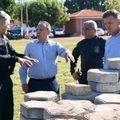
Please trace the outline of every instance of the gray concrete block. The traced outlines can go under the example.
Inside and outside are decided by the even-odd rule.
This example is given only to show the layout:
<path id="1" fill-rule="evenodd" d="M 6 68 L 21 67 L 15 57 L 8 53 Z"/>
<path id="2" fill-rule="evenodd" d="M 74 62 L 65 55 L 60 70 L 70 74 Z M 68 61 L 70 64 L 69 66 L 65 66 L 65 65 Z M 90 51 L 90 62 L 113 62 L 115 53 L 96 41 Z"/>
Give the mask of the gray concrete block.
<path id="1" fill-rule="evenodd" d="M 20 114 L 20 120 L 44 120 L 42 119 L 31 119 L 27 118 Z"/>
<path id="2" fill-rule="evenodd" d="M 120 94 L 102 94 L 100 95 L 95 97 L 95 99 L 94 103 L 97 104 L 120 104 Z"/>
<path id="3" fill-rule="evenodd" d="M 84 118 L 85 116 L 84 120 L 120 120 L 120 105 L 116 104 L 100 104 L 102 105 L 97 105 L 95 109 L 95 111 L 85 115 Z"/>
<path id="4" fill-rule="evenodd" d="M 26 118 L 33 119 L 43 119 L 43 113 L 45 108 L 48 107 L 48 108 L 51 107 L 49 108 L 57 106 L 59 109 L 59 105 L 54 102 L 50 101 L 27 101 L 29 102 L 25 102 L 22 104 L 21 105 L 20 111 L 22 115 Z"/>
<path id="5" fill-rule="evenodd" d="M 120 70 L 120 57 L 116 58 L 109 58 L 107 62 L 108 62 L 107 65 L 108 63 L 108 68 L 113 69 L 115 69 Z"/>
<path id="6" fill-rule="evenodd" d="M 84 114 L 89 113 L 89 111 L 94 111 L 94 110 L 96 106 L 92 103 L 90 101 L 84 100 L 80 100 L 82 101 L 78 100 L 74 101 L 70 100 L 62 100 L 56 103 L 51 101 L 31 101 L 25 102 L 22 104 L 21 105 L 21 117 L 23 117 L 27 120 L 32 120 L 37 119 L 48 120 L 65 119 L 73 119 L 71 118 L 76 119 L 81 118 L 81 120 L 82 120 Z"/>
<path id="7" fill-rule="evenodd" d="M 87 80 L 90 81 L 102 83 L 112 83 L 120 81 L 119 80 L 119 71 L 110 70 L 100 69 L 90 69 L 87 74 Z"/>
<path id="8" fill-rule="evenodd" d="M 58 95 L 58 94 L 53 91 L 38 91 L 34 92 L 28 93 L 24 95 L 24 101 L 36 100 L 41 101 L 55 101 L 55 102 L 59 100 L 60 99 Z"/>
<path id="9" fill-rule="evenodd" d="M 98 94 L 99 96 L 99 93 L 93 92 L 91 94 L 87 95 L 79 95 L 79 96 L 68 94 L 70 93 L 63 93 L 62 95 L 62 99 L 76 100 L 87 100 L 94 101 L 95 98 Z"/>
<path id="10" fill-rule="evenodd" d="M 120 89 L 120 82 L 112 83 L 100 83 L 96 82 L 88 81 L 89 86 L 90 85 L 92 90 L 97 92 L 104 93 L 119 93 Z"/>
<path id="11" fill-rule="evenodd" d="M 44 118 L 45 120 L 47 119 L 52 120 L 54 118 L 58 118 L 62 120 L 62 119 L 71 120 L 69 119 L 74 120 L 74 119 L 77 120 L 83 120 L 83 118 L 84 114 L 89 113 L 90 110 L 91 112 L 94 111 L 94 110 L 96 106 L 92 103 L 90 101 L 84 100 L 79 101 L 81 100 L 72 101 L 74 100 L 62 100 L 57 103 L 60 105 L 59 109 L 47 108 L 44 113 Z"/>
<path id="12" fill-rule="evenodd" d="M 88 95 L 92 92 L 91 91 L 90 85 L 80 84 L 72 83 L 69 83 L 65 84 L 65 92 L 70 94 L 78 96 L 81 95 Z"/>

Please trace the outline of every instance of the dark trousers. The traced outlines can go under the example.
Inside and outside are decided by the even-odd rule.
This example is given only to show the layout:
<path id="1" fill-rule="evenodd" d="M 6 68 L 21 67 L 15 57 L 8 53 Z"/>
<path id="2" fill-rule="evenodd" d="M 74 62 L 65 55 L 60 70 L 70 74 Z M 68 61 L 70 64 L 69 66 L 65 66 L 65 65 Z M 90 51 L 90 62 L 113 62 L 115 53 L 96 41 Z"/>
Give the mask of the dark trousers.
<path id="1" fill-rule="evenodd" d="M 83 74 L 79 80 L 79 84 L 88 84 L 87 78 L 87 74 L 84 75 Z"/>
<path id="2" fill-rule="evenodd" d="M 13 89 L 12 91 L 13 84 L 11 79 L 10 76 L 3 76 L 1 77 L 0 75 L 0 120 L 13 120 L 13 109 L 14 111 L 13 106 L 14 108 L 13 103 Z"/>
<path id="3" fill-rule="evenodd" d="M 51 77 L 53 78 L 41 79 L 36 79 L 30 78 L 29 82 L 28 83 L 28 92 L 43 91 L 54 91 L 59 94 L 59 86 L 57 82 L 55 77 Z"/>

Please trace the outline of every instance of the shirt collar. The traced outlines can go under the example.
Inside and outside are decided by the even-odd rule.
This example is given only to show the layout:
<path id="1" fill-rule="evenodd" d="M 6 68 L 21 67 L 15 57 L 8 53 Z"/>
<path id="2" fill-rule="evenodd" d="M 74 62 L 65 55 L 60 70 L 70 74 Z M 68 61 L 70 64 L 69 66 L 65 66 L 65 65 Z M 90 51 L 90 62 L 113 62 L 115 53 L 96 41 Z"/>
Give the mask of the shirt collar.
<path id="1" fill-rule="evenodd" d="M 120 30 L 117 34 L 113 35 L 110 36 L 112 37 L 116 37 L 120 35 Z"/>
<path id="2" fill-rule="evenodd" d="M 119 36 L 120 34 L 120 30 L 119 32 L 114 36 Z"/>
<path id="3" fill-rule="evenodd" d="M 95 36 L 91 38 L 87 38 L 86 40 L 93 40 L 97 38 L 98 36 L 96 34 Z"/>
<path id="4" fill-rule="evenodd" d="M 52 42 L 51 39 L 47 39 L 44 43 L 51 43 Z M 35 42 L 37 44 L 41 43 L 42 45 L 42 42 L 40 40 L 36 39 Z"/>

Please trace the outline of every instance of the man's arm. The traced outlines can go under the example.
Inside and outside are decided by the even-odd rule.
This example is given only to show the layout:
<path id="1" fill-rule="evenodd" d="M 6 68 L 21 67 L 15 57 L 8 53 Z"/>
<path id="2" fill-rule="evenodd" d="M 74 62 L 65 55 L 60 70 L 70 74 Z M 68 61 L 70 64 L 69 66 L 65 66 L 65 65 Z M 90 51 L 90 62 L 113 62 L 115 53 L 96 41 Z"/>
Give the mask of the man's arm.
<path id="1" fill-rule="evenodd" d="M 21 54 L 15 51 L 12 46 L 8 43 L 7 44 L 8 48 L 11 55 L 23 58 L 25 55 L 23 54 Z"/>
<path id="2" fill-rule="evenodd" d="M 67 49 L 63 47 L 60 43 L 56 43 L 57 48 L 57 52 L 59 56 L 64 57 L 66 60 L 67 63 L 68 61 L 69 60 L 74 62 L 74 58 L 70 51 L 70 50 Z"/>
<path id="3" fill-rule="evenodd" d="M 71 74 L 75 80 L 79 80 L 80 79 L 80 75 L 79 77 L 78 72 L 76 72 L 77 62 L 80 55 L 80 45 L 78 43 L 77 45 L 73 50 L 72 54 L 75 60 L 75 62 L 72 62 L 71 60 L 70 65 L 70 70 Z"/>
<path id="4" fill-rule="evenodd" d="M 19 57 L 23 57 L 24 55 L 23 54 L 19 55 L 18 55 L 9 43 L 9 41 L 4 41 L 6 42 L 6 46 L 5 44 L 7 53 L 8 54 L 4 55 L 0 54 L 0 63 L 2 64 L 6 64 L 4 65 L 10 66 L 16 63 L 16 62 L 20 62 L 21 64 L 22 60 L 22 58 L 20 61 Z"/>
<path id="5" fill-rule="evenodd" d="M 29 92 L 28 91 L 28 86 L 26 78 L 27 80 L 27 71 L 29 66 L 27 66 L 23 64 L 19 70 L 20 79 L 22 84 L 22 88 L 25 93 Z M 39 61 L 33 58 L 30 58 L 29 55 L 29 49 L 32 49 L 28 47 L 30 46 L 28 44 L 25 49 L 25 54 L 24 58 L 27 59 L 27 60 L 32 62 L 32 64 L 33 64 L 38 62 Z"/>
<path id="6" fill-rule="evenodd" d="M 28 87 L 27 82 L 26 78 L 27 80 L 27 70 L 29 68 L 24 65 L 20 67 L 19 71 L 20 79 L 22 84 L 22 88 L 25 93 L 29 92 L 28 91 Z"/>
<path id="7" fill-rule="evenodd" d="M 10 65 L 11 61 L 13 64 L 13 62 L 17 62 L 21 64 L 21 65 L 26 64 L 29 68 L 33 63 L 38 62 L 36 59 L 28 57 L 29 56 L 25 56 L 25 54 L 23 54 L 17 53 L 9 43 L 8 41 L 7 45 L 10 56 L 9 57 L 7 56 L 5 60 L 5 57 L 2 56 L 2 59 L 0 59 L 6 61 L 6 65 L 8 62 Z"/>
<path id="8" fill-rule="evenodd" d="M 9 66 L 10 65 L 11 65 L 16 62 L 18 61 L 18 57 L 14 56 L 6 55 L 0 55 L 0 64 L 4 64 Z"/>

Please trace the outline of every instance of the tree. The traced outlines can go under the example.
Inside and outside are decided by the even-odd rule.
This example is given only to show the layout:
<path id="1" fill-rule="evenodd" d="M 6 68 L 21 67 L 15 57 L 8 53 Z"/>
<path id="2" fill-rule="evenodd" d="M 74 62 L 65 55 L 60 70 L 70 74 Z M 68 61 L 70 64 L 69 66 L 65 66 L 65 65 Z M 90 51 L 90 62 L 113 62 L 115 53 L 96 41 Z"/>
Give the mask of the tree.
<path id="1" fill-rule="evenodd" d="M 29 3 L 28 8 L 29 24 L 33 26 L 34 25 L 36 26 L 40 20 L 44 20 L 48 21 L 51 25 L 61 25 L 66 23 L 69 19 L 67 12 L 67 8 L 64 6 L 62 2 L 55 0 L 37 0 L 35 1 L 31 1 L 33 2 Z"/>
<path id="2" fill-rule="evenodd" d="M 10 5 L 7 9 L 7 13 L 9 13 L 9 14 L 13 20 L 14 19 L 20 18 L 20 4 L 14 3 L 10 4 Z"/>
<path id="3" fill-rule="evenodd" d="M 68 9 L 68 12 L 72 13 L 83 9 L 93 9 L 103 11 L 105 10 L 105 1 L 107 0 L 66 0 L 64 4 Z"/>
<path id="4" fill-rule="evenodd" d="M 5 11 L 8 12 L 9 12 L 7 9 L 10 5 L 14 3 L 14 0 L 0 0 L 0 9 Z"/>
<path id="5" fill-rule="evenodd" d="M 12 18 L 18 18 L 19 13 L 20 9 L 20 5 L 15 3 L 15 0 L 0 0 L 0 10 L 3 10 L 7 12 L 11 17 Z"/>
<path id="6" fill-rule="evenodd" d="M 106 0 L 106 9 L 114 9 L 120 12 L 120 1 L 118 0 Z"/>

